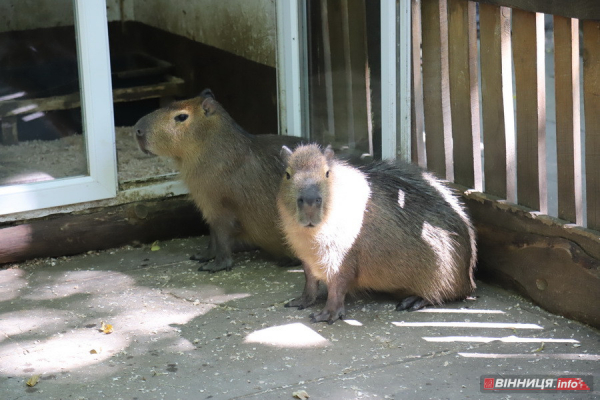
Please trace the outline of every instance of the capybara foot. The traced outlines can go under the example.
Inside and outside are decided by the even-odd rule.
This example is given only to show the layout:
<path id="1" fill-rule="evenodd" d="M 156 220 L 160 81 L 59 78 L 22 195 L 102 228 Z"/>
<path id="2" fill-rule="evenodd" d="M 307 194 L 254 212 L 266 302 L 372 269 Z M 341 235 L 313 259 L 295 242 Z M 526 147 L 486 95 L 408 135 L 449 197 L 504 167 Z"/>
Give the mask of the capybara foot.
<path id="1" fill-rule="evenodd" d="M 401 311 L 407 310 L 408 311 L 415 311 L 423 308 L 427 306 L 431 305 L 431 303 L 424 299 L 420 297 L 416 296 L 409 296 L 403 300 L 397 305 L 396 310 Z"/>
<path id="2" fill-rule="evenodd" d="M 292 257 L 287 257 L 277 261 L 277 266 L 282 267 L 292 267 L 301 265 L 302 263 L 300 259 Z"/>
<path id="3" fill-rule="evenodd" d="M 303 297 L 299 297 L 301 298 L 291 300 L 291 301 L 285 304 L 285 307 L 296 307 L 299 309 L 297 310 L 302 310 L 314 304 L 315 300 L 307 299 Z"/>
<path id="4" fill-rule="evenodd" d="M 333 324 L 337 319 L 343 319 L 345 314 L 345 310 L 343 306 L 333 310 L 329 310 L 326 308 L 317 314 L 312 314 L 309 316 L 312 323 L 321 322 L 326 321 L 329 325 Z"/>
<path id="5" fill-rule="evenodd" d="M 202 262 L 207 262 L 215 258 L 215 256 L 210 254 L 206 252 L 200 252 L 195 254 L 190 257 L 190 260 Z"/>
<path id="6" fill-rule="evenodd" d="M 207 271 L 212 273 L 224 270 L 230 271 L 231 270 L 233 265 L 233 261 L 231 259 L 227 260 L 221 260 L 217 259 L 212 262 L 206 263 L 199 267 L 197 271 Z"/>

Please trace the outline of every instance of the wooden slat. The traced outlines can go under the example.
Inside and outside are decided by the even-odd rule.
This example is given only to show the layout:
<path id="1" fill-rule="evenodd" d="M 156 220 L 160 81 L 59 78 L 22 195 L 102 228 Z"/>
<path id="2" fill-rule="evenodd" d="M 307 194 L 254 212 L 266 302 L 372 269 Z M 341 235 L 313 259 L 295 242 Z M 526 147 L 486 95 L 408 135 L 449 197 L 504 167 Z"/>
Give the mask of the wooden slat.
<path id="1" fill-rule="evenodd" d="M 426 138 L 427 163 L 428 169 L 449 180 L 453 180 L 453 172 L 451 142 L 451 125 L 448 68 L 448 48 L 447 9 L 446 0 L 422 0 L 422 42 L 424 113 Z"/>
<path id="2" fill-rule="evenodd" d="M 416 150 L 417 164 L 422 168 L 427 168 L 427 160 L 425 152 L 425 145 L 423 133 L 424 129 L 424 114 L 423 91 L 421 52 L 422 34 L 421 23 L 421 0 L 412 0 L 411 6 L 412 10 L 412 56 L 413 66 L 412 71 L 413 79 L 413 88 L 414 114 L 413 125 L 415 134 L 413 141 Z"/>
<path id="3" fill-rule="evenodd" d="M 12 116 L 24 114 L 29 114 L 41 111 L 62 110 L 80 107 L 80 94 L 76 92 L 67 95 L 25 100 L 12 100 L 0 102 L 0 116 Z M 113 102 L 123 102 L 168 96 L 173 96 L 180 95 L 183 89 L 183 80 L 176 77 L 168 77 L 168 81 L 150 85 L 113 89 Z"/>
<path id="4" fill-rule="evenodd" d="M 600 22 L 590 21 L 583 21 L 584 77 L 583 75 L 584 89 L 585 137 L 586 186 L 587 194 L 587 226 L 593 229 L 600 229 L 600 104 Z"/>
<path id="5" fill-rule="evenodd" d="M 547 213 L 547 184 L 545 162 L 546 155 L 545 148 L 546 111 L 545 106 L 545 51 L 544 18 L 543 14 L 514 9 L 512 13 L 513 51 L 516 94 L 517 170 L 518 203 L 532 209 Z"/>
<path id="6" fill-rule="evenodd" d="M 465 0 L 449 0 L 448 4 L 449 56 L 450 97 L 451 104 L 455 183 L 482 191 L 481 176 L 480 131 L 479 105 L 477 36 L 476 25 L 476 3 Z"/>
<path id="7" fill-rule="evenodd" d="M 514 173 L 514 159 L 508 160 L 506 155 L 515 156 L 509 142 L 514 129 L 514 119 L 512 109 L 512 74 L 510 63 L 510 37 L 510 10 L 487 4 L 480 4 L 480 44 L 482 95 L 482 106 L 484 154 L 485 192 L 503 198 L 507 198 L 511 201 L 515 194 L 511 176 L 511 192 L 506 191 L 509 186 L 507 179 Z"/>
<path id="8" fill-rule="evenodd" d="M 579 67 L 579 20 L 558 16 L 554 16 L 554 33 L 555 93 L 556 110 L 560 110 L 556 115 L 558 206 L 558 217 L 573 222 L 581 223 L 582 216 L 581 173 L 581 162 L 576 185 L 574 153 L 576 135 L 581 141 L 580 114 L 580 91 L 579 82 L 580 78 Z M 579 201 L 576 203 L 576 189 L 579 193 Z M 579 148 L 578 154 L 582 154 Z M 575 212 L 579 208 L 579 213 Z"/>
<path id="9" fill-rule="evenodd" d="M 587 19 L 596 20 L 600 20 L 600 2 L 597 0 L 479 0 L 483 3 L 495 4 L 495 5 L 521 9 L 527 11 L 558 15 L 571 18 Z"/>

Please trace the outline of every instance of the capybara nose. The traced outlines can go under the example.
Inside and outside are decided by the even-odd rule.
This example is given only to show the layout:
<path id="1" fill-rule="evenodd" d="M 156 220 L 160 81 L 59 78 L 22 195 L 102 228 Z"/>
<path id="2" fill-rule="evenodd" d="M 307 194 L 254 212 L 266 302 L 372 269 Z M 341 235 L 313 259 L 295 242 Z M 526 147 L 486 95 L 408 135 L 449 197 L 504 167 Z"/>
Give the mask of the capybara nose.
<path id="1" fill-rule="evenodd" d="M 297 204 L 299 208 L 306 206 L 310 207 L 315 206 L 320 207 L 322 202 L 322 198 L 319 189 L 317 185 L 312 185 L 302 190 L 297 199 Z"/>
<path id="2" fill-rule="evenodd" d="M 143 137 L 144 135 L 144 134 L 141 129 L 137 129 L 136 132 L 136 136 L 139 137 Z"/>

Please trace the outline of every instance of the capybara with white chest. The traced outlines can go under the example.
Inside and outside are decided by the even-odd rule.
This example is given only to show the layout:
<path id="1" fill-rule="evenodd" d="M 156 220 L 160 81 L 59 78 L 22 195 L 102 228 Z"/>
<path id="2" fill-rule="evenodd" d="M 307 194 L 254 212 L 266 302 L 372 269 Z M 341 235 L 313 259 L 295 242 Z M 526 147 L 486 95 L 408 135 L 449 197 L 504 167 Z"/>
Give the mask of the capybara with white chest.
<path id="1" fill-rule="evenodd" d="M 213 263 L 202 265 L 199 270 L 216 271 L 233 268 L 232 252 L 245 249 L 253 245 L 263 249 L 280 260 L 289 259 L 293 255 L 285 243 L 279 225 L 275 200 L 281 176 L 285 168 L 279 153 L 283 145 L 294 146 L 300 143 L 300 138 L 275 135 L 253 135 L 244 131 L 215 99 L 211 91 L 206 89 L 198 97 L 174 103 L 151 113 L 140 119 L 133 129 L 140 149 L 145 152 L 173 158 L 192 197 L 210 228 L 210 244 L 208 250 L 194 255 L 192 259 L 204 262 L 215 259 Z"/>
<path id="2" fill-rule="evenodd" d="M 326 283 L 328 290 L 327 302 L 323 311 L 311 315 L 312 322 L 325 321 L 332 323 L 345 315 L 344 300 L 347 293 L 353 290 L 372 290 L 392 293 L 402 300 L 397 306 L 398 310 L 416 310 L 426 306 L 467 298 L 475 288 L 473 276 L 476 260 L 475 232 L 461 202 L 443 182 L 413 165 L 399 162 L 378 162 L 356 168 L 336 159 L 330 147 L 322 151 L 318 145 L 299 146 L 294 152 L 286 147 L 282 147 L 282 158 L 286 160 L 287 166 L 277 199 L 283 230 L 290 245 L 303 264 L 306 282 L 302 296 L 289 302 L 286 306 L 304 308 L 311 306 L 316 300 L 319 282 Z"/>

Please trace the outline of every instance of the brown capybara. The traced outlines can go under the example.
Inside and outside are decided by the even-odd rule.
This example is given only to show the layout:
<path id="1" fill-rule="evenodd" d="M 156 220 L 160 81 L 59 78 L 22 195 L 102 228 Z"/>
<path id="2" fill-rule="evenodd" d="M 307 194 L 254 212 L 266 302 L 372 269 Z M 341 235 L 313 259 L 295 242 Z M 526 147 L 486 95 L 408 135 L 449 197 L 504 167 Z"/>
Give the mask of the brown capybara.
<path id="1" fill-rule="evenodd" d="M 312 322 L 325 321 L 332 323 L 345 315 L 344 302 L 346 293 L 353 290 L 372 290 L 392 293 L 403 299 L 397 306 L 398 310 L 416 310 L 428 305 L 467 298 L 475 288 L 473 276 L 476 260 L 475 232 L 461 202 L 442 181 L 412 165 L 398 162 L 378 162 L 356 168 L 336 159 L 330 147 L 324 150 L 314 144 L 299 147 L 293 152 L 284 146 L 281 154 L 287 165 L 277 200 L 283 230 L 290 245 L 303 264 L 306 282 L 302 296 L 289 302 L 286 306 L 302 309 L 312 305 L 316 299 L 319 280 L 327 284 L 328 295 L 325 307 L 321 312 L 311 315 Z"/>
<path id="2" fill-rule="evenodd" d="M 293 255 L 286 245 L 278 221 L 277 207 L 275 202 L 281 176 L 285 169 L 280 153 L 281 145 L 294 146 L 300 143 L 301 138 L 273 135 L 253 135 L 244 131 L 215 99 L 211 91 L 206 89 L 198 97 L 174 103 L 151 113 L 140 119 L 133 129 L 140 149 L 145 152 L 173 158 L 192 197 L 210 228 L 210 244 L 207 251 L 194 255 L 192 259 L 205 262 L 215 258 L 214 262 L 202 265 L 199 269 L 213 272 L 233 267 L 232 251 L 247 249 L 253 245 L 263 249 L 280 260 L 288 259 Z"/>

